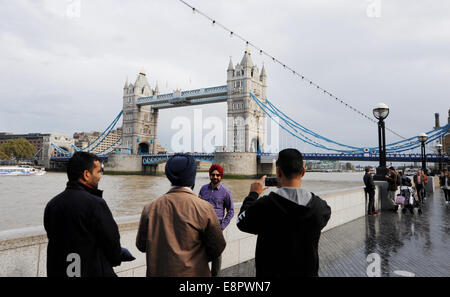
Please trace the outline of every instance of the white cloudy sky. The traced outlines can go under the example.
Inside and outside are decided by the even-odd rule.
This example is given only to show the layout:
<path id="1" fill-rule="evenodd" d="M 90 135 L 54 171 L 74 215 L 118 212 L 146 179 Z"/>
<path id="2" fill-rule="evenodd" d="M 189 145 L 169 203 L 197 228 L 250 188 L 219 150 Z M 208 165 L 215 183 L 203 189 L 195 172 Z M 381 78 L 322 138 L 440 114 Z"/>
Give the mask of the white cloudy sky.
<path id="1" fill-rule="evenodd" d="M 60 131 L 70 134 L 76 131 L 103 130 L 122 109 L 122 89 L 126 78 L 133 82 L 141 68 L 145 68 L 152 88 L 158 80 L 161 92 L 170 92 L 176 88 L 191 89 L 225 84 L 229 55 L 236 64 L 243 54 L 246 45 L 192 12 L 177 0 L 81 0 L 80 17 L 66 13 L 73 0 L 0 0 L 0 131 L 19 133 Z M 450 2 L 445 0 L 422 1 L 380 0 L 380 17 L 369 17 L 367 9 L 375 0 L 294 1 L 186 0 L 191 4 L 219 21 L 355 107 L 369 115 L 377 102 L 384 102 L 392 108 L 386 125 L 403 136 L 410 137 L 433 128 L 435 111 L 441 114 L 441 124 L 446 124 L 450 100 Z M 265 62 L 268 78 L 268 97 L 278 106 L 307 127 L 327 137 L 355 146 L 377 146 L 377 126 L 306 85 L 300 80 L 263 56 L 253 53 L 253 62 L 259 65 Z M 192 113 L 192 108 L 161 110 L 158 133 L 162 143 L 167 146 L 176 131 L 169 128 L 173 117 Z M 214 115 L 225 119 L 226 105 L 222 103 L 203 107 L 203 117 Z M 399 140 L 397 136 L 387 132 L 387 143 Z M 315 151 L 307 146 L 299 146 L 303 151 Z"/>

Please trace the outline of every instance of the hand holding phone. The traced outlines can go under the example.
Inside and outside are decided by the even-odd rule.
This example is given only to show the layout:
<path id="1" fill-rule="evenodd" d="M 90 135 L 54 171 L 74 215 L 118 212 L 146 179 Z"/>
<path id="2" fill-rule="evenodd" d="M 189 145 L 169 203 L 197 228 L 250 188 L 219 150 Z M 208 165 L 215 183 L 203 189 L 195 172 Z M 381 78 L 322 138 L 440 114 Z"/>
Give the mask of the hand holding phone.
<path id="1" fill-rule="evenodd" d="M 265 186 L 264 187 L 265 183 L 266 175 L 263 176 L 263 177 L 254 183 L 252 183 L 250 188 L 250 192 L 255 192 L 259 195 L 265 190 L 269 187 Z"/>
<path id="2" fill-rule="evenodd" d="M 272 187 L 278 187 L 279 185 L 278 178 L 276 177 L 266 177 L 265 182 L 265 186 Z"/>

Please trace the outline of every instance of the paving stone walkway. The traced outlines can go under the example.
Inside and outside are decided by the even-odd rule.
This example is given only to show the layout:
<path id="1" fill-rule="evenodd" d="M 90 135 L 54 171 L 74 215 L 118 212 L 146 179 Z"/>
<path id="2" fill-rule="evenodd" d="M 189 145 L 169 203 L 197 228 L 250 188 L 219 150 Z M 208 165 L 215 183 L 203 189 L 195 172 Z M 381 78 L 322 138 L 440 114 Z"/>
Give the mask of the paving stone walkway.
<path id="1" fill-rule="evenodd" d="M 373 268 L 374 258 L 379 259 L 381 276 L 390 277 L 404 275 L 424 277 L 450 277 L 450 205 L 446 205 L 443 193 L 439 188 L 434 193 L 428 196 L 422 207 L 423 214 L 419 215 L 416 208 L 413 215 L 408 210 L 403 214 L 400 210 L 396 213 L 385 211 L 376 216 L 366 216 L 330 230 L 323 233 L 319 244 L 320 266 L 319 275 L 332 277 L 347 276 L 367 276 L 367 267 Z M 367 261 L 367 256 L 376 252 L 375 257 L 371 257 Z"/>
<path id="2" fill-rule="evenodd" d="M 387 277 L 406 276 L 429 277 L 450 277 L 450 205 L 446 205 L 441 189 L 436 189 L 434 194 L 429 195 L 422 208 L 423 213 L 419 215 L 416 208 L 413 215 L 408 211 L 403 214 L 400 210 L 396 213 L 385 211 L 376 216 L 366 216 L 327 231 L 322 234 L 319 244 L 319 252 L 320 262 L 319 277 L 361 277 L 368 276 L 367 271 L 369 266 L 369 274 L 379 272 L 380 276 Z M 223 276 L 255 276 L 254 260 L 221 271 Z M 370 254 L 369 261 L 366 259 Z"/>

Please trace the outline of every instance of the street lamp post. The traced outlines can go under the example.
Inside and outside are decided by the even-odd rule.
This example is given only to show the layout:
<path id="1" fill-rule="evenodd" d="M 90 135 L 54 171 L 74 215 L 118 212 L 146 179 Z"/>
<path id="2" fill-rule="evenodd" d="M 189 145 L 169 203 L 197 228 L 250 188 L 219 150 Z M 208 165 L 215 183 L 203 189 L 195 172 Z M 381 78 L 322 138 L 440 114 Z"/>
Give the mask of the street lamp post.
<path id="1" fill-rule="evenodd" d="M 422 169 L 425 173 L 426 167 L 426 161 L 425 144 L 426 140 L 427 142 L 428 137 L 426 133 L 421 133 L 420 135 L 419 133 L 418 139 L 421 143 L 421 147 L 422 163 Z"/>
<path id="2" fill-rule="evenodd" d="M 379 166 L 377 167 L 376 174 L 374 177 L 374 180 L 385 180 L 385 176 L 386 176 L 388 171 L 386 167 L 386 154 L 385 131 L 385 125 L 384 120 L 389 114 L 389 108 L 386 104 L 382 103 L 378 103 L 373 110 L 374 117 L 378 119 L 378 131 L 379 153 Z"/>
<path id="3" fill-rule="evenodd" d="M 438 169 L 439 167 L 439 172 L 443 171 L 442 170 L 442 156 L 441 158 L 442 150 L 442 144 L 438 143 L 436 146 L 438 152 L 439 160 L 438 165 L 439 163 Z"/>

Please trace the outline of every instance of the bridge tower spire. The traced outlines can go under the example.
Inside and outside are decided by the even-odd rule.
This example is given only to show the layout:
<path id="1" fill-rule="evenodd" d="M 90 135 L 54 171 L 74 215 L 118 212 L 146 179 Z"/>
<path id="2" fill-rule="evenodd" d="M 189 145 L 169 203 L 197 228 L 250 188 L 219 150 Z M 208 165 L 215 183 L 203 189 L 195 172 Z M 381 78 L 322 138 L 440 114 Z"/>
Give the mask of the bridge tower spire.
<path id="1" fill-rule="evenodd" d="M 228 110 L 227 115 L 228 119 L 227 130 L 227 152 L 256 152 L 265 150 L 266 134 L 266 118 L 264 113 L 251 98 L 249 93 L 251 92 L 258 97 L 265 101 L 267 88 L 266 79 L 267 76 L 264 65 L 260 76 L 258 67 L 253 64 L 250 52 L 246 49 L 240 63 L 233 67 L 231 59 L 227 70 L 227 104 Z"/>
<path id="2" fill-rule="evenodd" d="M 123 136 L 123 145 L 128 148 L 131 148 L 131 154 L 148 153 L 156 153 L 156 146 L 157 142 L 156 138 L 158 111 L 157 109 L 152 109 L 151 106 L 136 106 L 137 99 L 141 97 L 146 97 L 154 95 L 155 91 L 151 88 L 144 70 L 141 70 L 136 79 L 135 83 L 125 84 L 123 95 L 123 123 L 122 128 Z"/>

